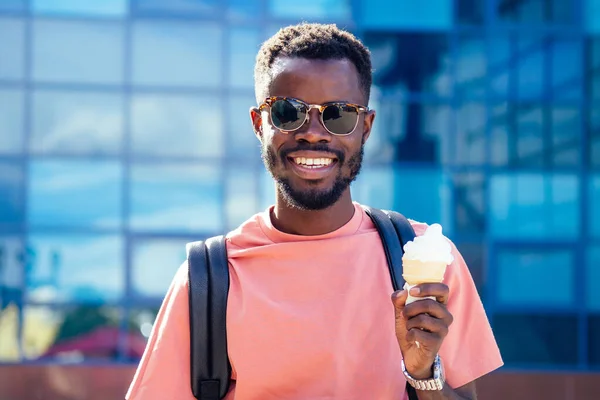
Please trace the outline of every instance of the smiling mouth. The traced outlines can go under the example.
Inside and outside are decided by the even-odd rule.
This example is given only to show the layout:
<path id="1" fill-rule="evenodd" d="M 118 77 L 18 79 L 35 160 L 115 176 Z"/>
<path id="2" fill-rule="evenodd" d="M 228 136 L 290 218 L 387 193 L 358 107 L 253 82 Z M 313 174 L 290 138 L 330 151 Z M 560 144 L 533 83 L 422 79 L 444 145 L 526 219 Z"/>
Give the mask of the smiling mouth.
<path id="1" fill-rule="evenodd" d="M 297 157 L 287 157 L 291 162 L 301 167 L 311 169 L 322 169 L 326 168 L 330 166 L 338 160 L 326 157 L 317 158 Z"/>

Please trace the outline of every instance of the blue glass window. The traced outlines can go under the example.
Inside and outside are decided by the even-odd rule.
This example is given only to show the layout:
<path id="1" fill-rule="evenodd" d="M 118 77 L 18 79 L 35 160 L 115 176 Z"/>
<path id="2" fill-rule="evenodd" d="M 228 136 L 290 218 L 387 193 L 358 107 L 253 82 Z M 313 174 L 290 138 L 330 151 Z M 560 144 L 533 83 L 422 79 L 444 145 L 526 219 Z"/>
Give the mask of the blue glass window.
<path id="1" fill-rule="evenodd" d="M 591 366 L 592 364 L 596 368 L 600 366 L 600 314 L 594 314 L 589 316 L 588 321 L 588 351 L 589 357 L 588 359 Z"/>
<path id="2" fill-rule="evenodd" d="M 591 166 L 596 168 L 600 167 L 600 106 L 591 106 L 588 111 L 590 115 L 589 119 L 590 133 L 590 150 L 589 148 L 590 164 Z"/>
<path id="3" fill-rule="evenodd" d="M 553 133 L 552 148 L 552 160 L 554 165 L 563 166 L 576 166 L 580 164 L 581 158 L 581 150 L 582 122 L 581 109 L 573 107 L 561 107 L 557 106 L 552 109 L 552 119 L 551 128 Z"/>
<path id="4" fill-rule="evenodd" d="M 12 12 L 25 11 L 26 7 L 26 0 L 4 0 L 0 2 L 0 11 L 7 11 Z"/>
<path id="5" fill-rule="evenodd" d="M 514 44 L 509 37 L 501 34 L 496 34 L 488 39 L 488 78 L 492 96 L 507 97 L 510 91 L 510 72 L 515 61 L 512 60 L 513 48 Z"/>
<path id="6" fill-rule="evenodd" d="M 261 44 L 261 35 L 259 30 L 248 28 L 236 28 L 229 31 L 229 52 L 230 56 L 229 65 L 229 82 L 232 87 L 254 89 L 254 80 L 253 73 L 256 56 Z"/>
<path id="7" fill-rule="evenodd" d="M 305 19 L 311 19 L 342 20 L 351 18 L 351 5 L 349 0 L 306 0 L 302 2 L 292 2 L 284 0 L 268 0 L 268 7 L 269 13 L 275 18 L 282 18 L 298 20 Z"/>
<path id="8" fill-rule="evenodd" d="M 118 84 L 122 82 L 124 74 L 123 61 L 123 55 L 124 25 L 119 22 L 112 22 L 33 20 L 33 78 L 38 81 L 83 83 L 106 84 Z"/>
<path id="9" fill-rule="evenodd" d="M 219 87 L 222 83 L 222 72 L 223 68 L 221 51 L 223 46 L 222 29 L 219 25 L 211 23 L 167 22 L 136 22 L 133 27 L 133 48 L 132 52 L 133 66 L 133 82 L 137 85 L 158 85 Z"/>
<path id="10" fill-rule="evenodd" d="M 554 365 L 558 364 L 575 366 L 577 362 L 578 348 L 578 330 L 573 328 L 578 326 L 578 315 L 550 315 L 528 314 L 523 315 L 497 314 L 491 318 L 492 325 L 497 343 L 502 352 L 503 361 L 508 365 L 522 366 L 527 364 L 539 366 L 541 364 Z M 547 290 L 545 296 L 550 297 Z"/>
<path id="11" fill-rule="evenodd" d="M 574 287 L 574 257 L 571 251 L 546 248 L 542 249 L 501 249 L 497 255 L 497 300 L 498 305 L 514 307 L 522 306 L 542 308 L 567 307 L 574 305 L 575 300 Z M 552 295 L 548 296 L 548 288 L 552 288 Z"/>
<path id="12" fill-rule="evenodd" d="M 24 183 L 25 184 L 23 171 L 20 165 L 4 161 L 0 161 L 0 227 L 13 227 L 21 225 L 24 221 L 23 199 L 22 196 Z"/>
<path id="13" fill-rule="evenodd" d="M 178 239 L 154 238 L 140 238 L 134 240 L 132 248 L 132 288 L 134 296 L 139 297 L 162 299 L 165 295 L 170 284 L 177 270 L 186 259 L 186 243 L 194 240 L 191 239 L 187 240 L 182 238 Z"/>
<path id="14" fill-rule="evenodd" d="M 589 225 L 590 227 L 590 234 L 594 237 L 600 239 L 600 175 L 594 175 L 589 178 L 589 191 L 590 221 Z"/>
<path id="15" fill-rule="evenodd" d="M 24 116 L 23 110 L 24 108 L 24 98 L 22 90 L 0 89 L 0 154 L 5 153 L 21 153 L 24 146 L 24 134 L 23 130 Z"/>
<path id="16" fill-rule="evenodd" d="M 260 184 L 260 200 L 259 207 L 261 210 L 265 210 L 269 207 L 274 204 L 276 197 L 276 187 L 272 177 L 265 167 L 260 170 L 260 178 L 259 176 Z"/>
<path id="17" fill-rule="evenodd" d="M 27 358 L 31 360 L 60 362 L 75 365 L 85 362 L 94 361 L 104 362 L 109 361 L 115 361 L 119 356 L 133 358 L 137 358 L 144 347 L 145 340 L 139 332 L 119 332 L 124 313 L 121 308 L 92 304 L 81 304 L 64 306 L 51 308 L 43 306 L 29 306 L 24 309 L 25 316 L 23 330 L 23 349 Z M 74 381 L 85 381 L 85 374 L 79 375 L 80 368 L 76 368 L 68 376 Z"/>
<path id="18" fill-rule="evenodd" d="M 516 113 L 516 131 L 508 132 L 510 144 L 509 145 L 509 162 L 524 166 L 542 166 L 544 163 L 544 116 L 542 107 L 536 104 L 524 104 L 515 107 L 512 111 Z"/>
<path id="19" fill-rule="evenodd" d="M 579 179 L 576 175 L 556 174 L 514 173 L 516 174 L 497 174 L 489 177 L 490 202 L 490 232 L 495 238 L 516 239 L 559 239 L 564 240 L 575 239 L 580 235 Z"/>
<path id="20" fill-rule="evenodd" d="M 175 1 L 157 0 L 133 0 L 132 2 L 137 12 L 142 14 L 165 15 L 183 15 L 187 16 L 192 15 L 197 15 L 204 16 L 208 14 L 213 14 L 218 11 L 218 0 L 179 0 Z"/>
<path id="21" fill-rule="evenodd" d="M 455 18 L 458 23 L 462 25 L 482 25 L 485 19 L 485 13 L 486 1 L 476 0 L 455 0 Z"/>
<path id="22" fill-rule="evenodd" d="M 403 168 L 394 168 L 394 185 L 387 190 L 393 190 L 394 202 L 394 209 L 402 213 L 408 218 L 428 223 L 440 223 L 444 228 L 444 233 L 451 233 L 453 229 L 453 222 L 451 206 L 451 186 L 450 181 L 446 173 L 440 169 L 434 168 L 429 169 Z"/>
<path id="23" fill-rule="evenodd" d="M 481 97 L 485 95 L 487 82 L 487 58 L 485 37 L 482 35 L 471 35 L 463 34 L 459 36 L 455 59 L 455 86 L 456 94 L 463 98 L 468 98 Z"/>
<path id="24" fill-rule="evenodd" d="M 544 67 L 545 38 L 529 36 L 522 38 L 518 41 L 519 50 L 516 63 L 517 84 L 516 85 L 517 95 L 520 100 L 525 100 L 538 99 L 543 96 L 544 86 L 544 75 L 549 72 Z"/>
<path id="25" fill-rule="evenodd" d="M 223 197 L 221 169 L 219 164 L 212 164 L 208 166 L 186 165 L 174 165 L 159 166 L 139 165 L 133 166 L 132 172 L 130 216 L 129 227 L 137 231 L 174 232 L 217 232 L 222 233 L 224 229 L 223 218 Z"/>
<path id="26" fill-rule="evenodd" d="M 509 164 L 509 143 L 512 143 L 512 139 L 515 135 L 509 127 L 509 122 L 508 113 L 509 105 L 506 101 L 499 103 L 490 105 L 489 133 L 490 147 L 490 163 L 493 165 L 504 165 Z M 510 160 L 514 159 L 511 154 Z"/>
<path id="27" fill-rule="evenodd" d="M 10 18 L 0 18 L 0 79 L 18 80 L 23 78 L 25 69 L 24 63 L 25 55 L 25 27 L 22 19 Z"/>
<path id="28" fill-rule="evenodd" d="M 582 74 L 584 70 L 584 64 L 583 41 L 579 39 L 561 38 L 553 40 L 549 49 L 552 60 L 552 73 L 551 71 L 553 95 L 554 99 L 578 100 L 582 94 Z"/>
<path id="29" fill-rule="evenodd" d="M 584 0 L 584 10 L 583 14 L 585 19 L 585 23 L 586 29 L 589 34 L 600 34 L 600 0 Z"/>
<path id="30" fill-rule="evenodd" d="M 28 239 L 28 247 L 31 252 L 31 257 L 26 267 L 27 297 L 29 301 L 38 302 L 68 302 L 101 303 L 108 301 L 117 301 L 123 296 L 125 283 L 123 239 L 119 236 L 114 235 L 77 234 L 67 235 L 57 235 L 32 232 Z"/>
<path id="31" fill-rule="evenodd" d="M 229 0 L 228 5 L 228 17 L 233 20 L 254 20 L 257 15 L 261 14 L 262 0 Z"/>
<path id="32" fill-rule="evenodd" d="M 35 153 L 119 154 L 123 139 L 123 117 L 124 101 L 120 94 L 107 93 L 52 91 L 35 91 L 33 97 L 33 120 L 31 137 L 29 147 Z"/>
<path id="33" fill-rule="evenodd" d="M 234 229 L 253 215 L 261 210 L 259 208 L 258 182 L 259 172 L 256 168 L 262 168 L 262 165 L 255 168 L 249 168 L 245 166 L 234 167 L 232 166 L 227 169 L 226 185 L 227 197 L 226 196 L 227 229 L 230 230 Z"/>
<path id="34" fill-rule="evenodd" d="M 127 0 L 113 0 L 91 1 L 67 0 L 32 0 L 32 8 L 35 13 L 42 14 L 69 15 L 85 15 L 96 16 L 119 17 L 127 14 Z"/>
<path id="35" fill-rule="evenodd" d="M 0 235 L 0 313 L 11 305 L 22 305 L 23 297 L 24 276 L 23 272 L 24 250 L 23 242 L 19 236 Z"/>
<path id="36" fill-rule="evenodd" d="M 227 145 L 227 154 L 238 159 L 260 162 L 260 143 L 253 130 L 249 111 L 251 107 L 257 107 L 254 95 L 249 94 L 247 95 L 233 95 L 229 98 L 228 115 L 227 121 L 229 133 L 229 141 Z"/>
<path id="37" fill-rule="evenodd" d="M 590 97 L 595 101 L 600 101 L 600 36 L 598 37 L 590 38 L 588 41 L 588 55 L 589 64 L 587 67 L 590 82 L 589 85 Z M 598 109 L 597 105 L 595 108 Z M 599 8 L 600 11 L 600 5 Z"/>
<path id="38" fill-rule="evenodd" d="M 169 95 L 140 94 L 133 97 L 132 106 L 132 140 L 133 152 L 138 155 L 219 157 L 224 152 L 223 118 L 219 100 L 211 96 L 205 95 L 192 96 L 184 95 Z"/>
<path id="39" fill-rule="evenodd" d="M 452 178 L 452 189 L 453 217 L 456 232 L 459 233 L 472 236 L 485 234 L 487 226 L 486 221 L 487 214 L 486 183 L 486 177 L 480 173 L 456 173 Z"/>
<path id="40" fill-rule="evenodd" d="M 485 164 L 487 160 L 486 144 L 487 140 L 486 125 L 488 120 L 486 108 L 484 104 L 474 103 L 466 103 L 459 106 L 456 110 L 456 117 L 457 129 L 454 137 L 456 141 L 456 147 L 453 152 L 453 156 L 449 161 L 456 164 Z"/>
<path id="41" fill-rule="evenodd" d="M 586 284 L 587 300 L 587 306 L 589 310 L 596 312 L 600 312 L 600 246 L 590 246 L 587 253 L 587 264 L 585 280 Z"/>
<path id="42" fill-rule="evenodd" d="M 121 224 L 122 197 L 121 193 L 123 172 L 119 162 L 79 161 L 67 161 L 51 160 L 49 161 L 33 161 L 30 166 L 30 182 L 28 190 L 29 197 L 28 208 L 28 220 L 31 225 L 47 227 L 52 226 L 108 228 L 118 228 Z"/>
<path id="43" fill-rule="evenodd" d="M 395 209 L 394 196 L 394 169 L 390 166 L 365 166 L 362 170 L 358 178 L 352 185 L 352 195 L 354 200 L 362 204 L 367 204 L 374 207 L 385 209 Z M 406 209 L 402 208 L 403 213 L 409 212 Z"/>
<path id="44" fill-rule="evenodd" d="M 423 0 L 419 1 L 405 0 L 373 0 L 368 2 L 359 2 L 362 6 L 358 13 L 360 19 L 361 25 L 368 29 L 400 29 L 437 30 L 446 30 L 453 26 L 454 13 L 453 0 Z"/>

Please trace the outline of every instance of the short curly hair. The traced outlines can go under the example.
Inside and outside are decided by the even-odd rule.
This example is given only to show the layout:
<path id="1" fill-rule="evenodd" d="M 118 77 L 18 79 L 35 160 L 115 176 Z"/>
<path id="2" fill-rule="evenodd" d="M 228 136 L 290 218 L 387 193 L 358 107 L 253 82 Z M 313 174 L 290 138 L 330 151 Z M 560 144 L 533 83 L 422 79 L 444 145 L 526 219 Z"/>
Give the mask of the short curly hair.
<path id="1" fill-rule="evenodd" d="M 357 70 L 359 76 L 361 88 L 368 103 L 372 81 L 372 68 L 370 52 L 364 44 L 351 33 L 338 28 L 335 24 L 302 23 L 282 28 L 262 45 L 257 55 L 254 73 L 256 101 L 260 104 L 268 95 L 272 79 L 271 66 L 278 57 L 294 57 L 310 59 L 329 60 L 347 59 L 353 63 Z"/>

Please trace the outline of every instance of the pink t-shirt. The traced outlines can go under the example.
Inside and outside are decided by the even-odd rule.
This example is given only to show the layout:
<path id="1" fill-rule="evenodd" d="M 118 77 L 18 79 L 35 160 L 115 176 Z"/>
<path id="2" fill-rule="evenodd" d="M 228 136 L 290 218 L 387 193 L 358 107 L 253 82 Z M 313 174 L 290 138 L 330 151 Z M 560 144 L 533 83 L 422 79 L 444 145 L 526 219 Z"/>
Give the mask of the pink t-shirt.
<path id="1" fill-rule="evenodd" d="M 372 221 L 356 203 L 356 213 L 347 224 L 334 232 L 317 236 L 300 236 L 283 233 L 272 226 L 269 209 L 253 217 L 227 236 L 231 283 L 227 309 L 228 347 L 235 382 L 226 398 L 230 400 L 323 400 L 406 399 L 405 382 L 400 366 L 401 354 L 395 335 L 391 280 L 379 236 Z M 129 400 L 194 400 L 190 386 L 190 363 L 187 266 L 185 262 L 175 276 L 158 315 L 145 352 L 127 395 Z M 483 307 L 465 262 L 453 245 L 455 261 L 448 267 L 444 281 L 450 288 L 448 307 L 455 318 L 440 351 L 449 386 L 457 388 L 500 367 L 502 360 Z M 417 235 L 424 234 L 427 225 L 411 221 Z"/>

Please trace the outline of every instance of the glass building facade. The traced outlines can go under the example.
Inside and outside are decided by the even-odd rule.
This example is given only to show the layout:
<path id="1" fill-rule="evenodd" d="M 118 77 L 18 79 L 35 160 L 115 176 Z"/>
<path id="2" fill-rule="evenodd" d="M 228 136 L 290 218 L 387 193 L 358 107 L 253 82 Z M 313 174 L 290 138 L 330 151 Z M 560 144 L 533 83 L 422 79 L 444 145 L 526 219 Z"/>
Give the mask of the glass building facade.
<path id="1" fill-rule="evenodd" d="M 377 110 L 375 129 L 366 148 L 366 167 L 353 187 L 354 199 L 373 206 L 394 209 L 418 221 L 442 224 L 469 264 L 509 369 L 600 370 L 600 0 L 306 0 L 299 2 L 276 0 L 110 0 L 102 1 L 48 0 L 0 0 L 0 363 L 136 363 L 159 306 L 174 273 L 185 257 L 185 243 L 228 231 L 273 202 L 274 187 L 261 162 L 258 144 L 251 127 L 247 109 L 254 105 L 253 64 L 259 45 L 280 27 L 303 20 L 333 22 L 356 33 L 373 51 L 374 81 L 371 106 Z"/>

